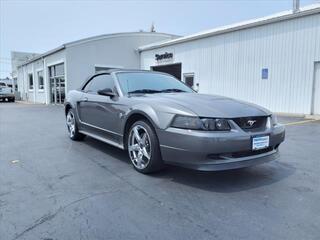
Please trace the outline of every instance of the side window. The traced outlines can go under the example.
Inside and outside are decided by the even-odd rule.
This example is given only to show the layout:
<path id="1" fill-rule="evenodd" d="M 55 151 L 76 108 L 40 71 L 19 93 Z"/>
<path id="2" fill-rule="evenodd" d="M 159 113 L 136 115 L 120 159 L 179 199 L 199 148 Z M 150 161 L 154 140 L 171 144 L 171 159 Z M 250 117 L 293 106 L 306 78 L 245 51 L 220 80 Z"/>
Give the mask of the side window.
<path id="1" fill-rule="evenodd" d="M 110 74 L 104 74 L 103 75 L 99 75 L 95 77 L 85 86 L 84 90 L 89 93 L 97 93 L 98 90 L 102 90 L 108 88 L 112 89 L 114 92 L 115 88 L 114 82 Z"/>
<path id="2" fill-rule="evenodd" d="M 33 81 L 33 74 L 28 74 L 28 79 L 29 83 L 28 81 L 29 90 L 33 90 L 34 86 Z"/>

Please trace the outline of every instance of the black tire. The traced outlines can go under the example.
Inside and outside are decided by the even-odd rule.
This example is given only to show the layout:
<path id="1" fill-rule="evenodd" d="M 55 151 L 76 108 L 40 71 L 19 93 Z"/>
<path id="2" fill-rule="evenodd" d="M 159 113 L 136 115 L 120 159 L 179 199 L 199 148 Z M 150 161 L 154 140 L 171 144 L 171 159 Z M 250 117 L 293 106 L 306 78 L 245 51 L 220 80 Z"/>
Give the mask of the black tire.
<path id="1" fill-rule="evenodd" d="M 144 120 L 139 120 L 132 125 L 127 135 L 127 141 L 128 151 L 129 157 L 133 166 L 138 172 L 146 174 L 156 172 L 162 170 L 165 166 L 161 156 L 159 141 L 155 131 L 153 127 L 148 121 Z M 146 130 L 147 134 L 148 137 L 150 142 L 149 146 L 150 158 L 148 162 L 145 166 L 144 168 L 139 168 L 135 165 L 137 165 L 133 159 L 133 152 L 129 150 L 130 143 L 133 132 L 133 130 L 136 126 L 141 127 L 140 129 Z"/>
<path id="2" fill-rule="evenodd" d="M 82 140 L 87 136 L 79 132 L 78 126 L 75 115 L 75 111 L 71 108 L 70 108 L 67 113 L 66 115 L 66 119 L 69 138 L 75 141 L 80 141 Z M 68 124 L 68 120 L 69 115 L 71 116 L 72 114 L 73 118 L 74 122 L 73 121 L 74 126 L 74 130 L 72 130 L 72 126 Z"/>
<path id="3" fill-rule="evenodd" d="M 11 98 L 10 100 L 11 102 L 15 102 L 15 98 Z"/>

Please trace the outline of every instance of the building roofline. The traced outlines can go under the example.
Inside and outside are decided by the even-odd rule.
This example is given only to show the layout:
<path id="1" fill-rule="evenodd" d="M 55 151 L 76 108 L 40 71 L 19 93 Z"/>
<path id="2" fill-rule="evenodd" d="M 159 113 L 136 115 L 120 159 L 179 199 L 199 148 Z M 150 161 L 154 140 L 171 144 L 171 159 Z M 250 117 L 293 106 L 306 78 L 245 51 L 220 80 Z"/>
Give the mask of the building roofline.
<path id="1" fill-rule="evenodd" d="M 244 21 L 237 23 L 216 28 L 209 30 L 204 31 L 194 34 L 183 37 L 178 38 L 171 40 L 154 43 L 139 47 L 138 50 L 140 52 L 144 51 L 172 45 L 176 44 L 204 38 L 231 32 L 246 29 L 264 25 L 268 24 L 301 17 L 315 14 L 320 13 L 320 3 L 317 3 L 303 7 L 297 12 L 293 12 L 292 10 L 288 10 L 264 17 Z"/>
<path id="2" fill-rule="evenodd" d="M 157 32 L 122 32 L 118 33 L 104 34 L 86 38 L 74 41 L 68 42 L 58 47 L 48 51 L 33 58 L 17 66 L 18 68 L 40 59 L 57 52 L 62 50 L 66 48 L 66 47 L 78 45 L 89 42 L 105 39 L 110 38 L 127 36 L 142 35 L 152 35 L 165 36 L 180 37 L 180 36 L 172 34 L 163 33 Z"/>
<path id="3" fill-rule="evenodd" d="M 39 55 L 21 64 L 16 67 L 19 68 L 30 63 L 38 60 L 42 58 L 57 52 L 62 50 L 65 49 L 65 45 L 62 45 L 58 47 Z"/>
<path id="4" fill-rule="evenodd" d="M 164 33 L 158 32 L 122 32 L 118 33 L 104 34 L 86 38 L 70 42 L 63 44 L 66 45 L 68 47 L 88 42 L 95 41 L 107 38 L 120 37 L 127 36 L 127 35 L 131 36 L 138 35 L 150 35 L 167 36 L 178 37 L 182 37 L 177 35 Z"/>

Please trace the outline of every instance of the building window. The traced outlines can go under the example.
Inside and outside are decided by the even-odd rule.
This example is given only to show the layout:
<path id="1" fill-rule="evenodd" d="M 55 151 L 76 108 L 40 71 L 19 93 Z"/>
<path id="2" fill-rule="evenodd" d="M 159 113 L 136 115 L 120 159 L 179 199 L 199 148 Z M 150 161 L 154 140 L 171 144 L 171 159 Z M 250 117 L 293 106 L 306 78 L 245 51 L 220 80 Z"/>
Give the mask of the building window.
<path id="1" fill-rule="evenodd" d="M 33 74 L 28 74 L 28 82 L 29 90 L 33 90 L 34 88 L 33 78 Z"/>
<path id="2" fill-rule="evenodd" d="M 57 76 L 64 76 L 65 72 L 64 71 L 64 64 L 62 63 L 63 64 L 58 64 L 52 67 L 54 67 L 54 75 Z"/>
<path id="3" fill-rule="evenodd" d="M 189 74 L 184 74 L 184 81 L 186 85 L 192 88 L 194 87 L 194 73 L 187 73 Z"/>
<path id="4" fill-rule="evenodd" d="M 43 72 L 42 70 L 37 72 L 38 82 L 38 89 L 40 90 L 44 90 L 44 81 Z"/>

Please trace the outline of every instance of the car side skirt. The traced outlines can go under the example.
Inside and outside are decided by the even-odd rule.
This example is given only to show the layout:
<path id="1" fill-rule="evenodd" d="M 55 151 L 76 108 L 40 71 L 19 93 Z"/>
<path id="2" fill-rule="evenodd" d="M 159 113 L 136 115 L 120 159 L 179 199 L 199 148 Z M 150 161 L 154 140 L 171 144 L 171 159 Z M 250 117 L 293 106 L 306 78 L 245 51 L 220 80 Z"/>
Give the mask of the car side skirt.
<path id="1" fill-rule="evenodd" d="M 92 133 L 88 132 L 84 130 L 79 130 L 79 132 L 83 134 L 98 140 L 106 143 L 116 147 L 124 150 L 124 145 L 102 137 Z"/>

